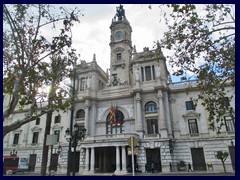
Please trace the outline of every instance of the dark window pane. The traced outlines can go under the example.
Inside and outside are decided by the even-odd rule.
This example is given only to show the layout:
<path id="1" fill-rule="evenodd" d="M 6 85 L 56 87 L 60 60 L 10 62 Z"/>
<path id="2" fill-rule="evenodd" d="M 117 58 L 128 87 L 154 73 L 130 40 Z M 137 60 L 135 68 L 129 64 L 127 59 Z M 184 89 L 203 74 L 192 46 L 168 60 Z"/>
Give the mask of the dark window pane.
<path id="1" fill-rule="evenodd" d="M 154 81 L 155 79 L 155 69 L 153 64 L 152 68 L 153 76 Z"/>
<path id="2" fill-rule="evenodd" d="M 230 106 L 229 98 L 228 97 L 224 97 L 223 99 L 223 103 L 224 107 L 226 107 Z"/>
<path id="3" fill-rule="evenodd" d="M 146 81 L 148 81 L 152 79 L 151 74 L 151 67 L 150 66 L 146 66 L 145 69 L 145 73 Z"/>
<path id="4" fill-rule="evenodd" d="M 117 53 L 117 60 L 121 60 L 122 58 L 121 53 Z"/>
<path id="5" fill-rule="evenodd" d="M 79 110 L 78 110 L 76 114 L 76 118 L 85 118 L 85 111 L 81 109 Z"/>
<path id="6" fill-rule="evenodd" d="M 57 135 L 57 142 L 59 142 L 60 132 L 60 130 L 58 130 L 54 131 L 54 134 Z"/>
<path id="7" fill-rule="evenodd" d="M 185 102 L 186 106 L 186 110 L 194 110 L 193 101 L 187 101 Z"/>
<path id="8" fill-rule="evenodd" d="M 230 116 L 226 116 L 224 117 L 225 121 L 226 131 L 229 132 L 234 132 L 235 131 L 235 127 L 234 122 Z"/>
<path id="9" fill-rule="evenodd" d="M 34 132 L 33 135 L 32 143 L 35 144 L 39 143 L 38 142 L 38 132 Z"/>
<path id="10" fill-rule="evenodd" d="M 54 123 L 60 123 L 61 122 L 61 118 L 60 113 L 57 117 L 56 115 L 55 118 Z"/>
<path id="11" fill-rule="evenodd" d="M 189 126 L 189 133 L 192 134 L 198 134 L 199 133 L 198 130 L 197 123 L 196 119 L 190 119 L 188 120 Z"/>
<path id="12" fill-rule="evenodd" d="M 157 119 L 148 119 L 147 122 L 147 130 L 148 134 L 157 134 L 158 132 L 158 126 Z"/>
<path id="13" fill-rule="evenodd" d="M 155 102 L 151 102 L 153 101 L 149 102 L 145 105 L 145 112 L 156 112 L 157 108 L 155 107 L 157 107 Z"/>
<path id="14" fill-rule="evenodd" d="M 83 91 L 85 89 L 86 85 L 86 79 L 85 78 L 81 78 L 80 91 Z"/>
<path id="15" fill-rule="evenodd" d="M 142 81 L 144 81 L 144 70 L 142 66 L 141 69 Z"/>
<path id="16" fill-rule="evenodd" d="M 14 137 L 13 144 L 18 144 L 19 138 L 19 134 L 17 133 L 13 135 L 15 136 Z"/>
<path id="17" fill-rule="evenodd" d="M 36 119 L 36 125 L 39 125 L 40 123 L 40 118 Z"/>

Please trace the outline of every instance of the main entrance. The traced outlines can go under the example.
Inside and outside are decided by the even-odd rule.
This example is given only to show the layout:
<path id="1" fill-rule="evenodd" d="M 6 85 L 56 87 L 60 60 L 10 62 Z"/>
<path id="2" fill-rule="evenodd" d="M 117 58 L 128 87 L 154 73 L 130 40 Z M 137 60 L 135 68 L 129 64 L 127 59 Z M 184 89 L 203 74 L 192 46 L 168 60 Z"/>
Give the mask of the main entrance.
<path id="1" fill-rule="evenodd" d="M 161 172 L 162 171 L 161 164 L 160 153 L 160 149 L 158 148 L 154 148 L 156 149 L 146 149 L 146 151 L 147 163 L 145 169 L 146 167 L 146 171 L 151 171 L 152 167 L 153 165 L 153 167 L 157 172 Z"/>
<path id="2" fill-rule="evenodd" d="M 203 148 L 191 148 L 191 153 L 192 157 L 193 167 L 194 170 L 198 170 L 203 171 L 201 170 L 206 170 L 206 164 L 204 154 Z"/>
<path id="3" fill-rule="evenodd" d="M 70 166 L 70 172 L 73 172 L 73 164 L 72 164 L 74 161 L 75 163 L 75 172 L 79 172 L 79 165 L 80 151 L 76 151 L 75 158 L 74 160 L 74 152 L 71 153 L 71 162 L 73 162 L 68 165 Z"/>
<path id="4" fill-rule="evenodd" d="M 111 172 L 111 173 L 115 171 L 116 169 L 116 147 L 97 147 L 95 150 L 95 171 L 98 172 Z"/>
<path id="5" fill-rule="evenodd" d="M 51 155 L 50 164 L 50 169 L 48 170 L 52 170 L 57 171 L 58 161 L 58 154 L 53 154 Z"/>
<path id="6" fill-rule="evenodd" d="M 35 154 L 30 154 L 29 161 L 29 171 L 35 171 L 36 159 L 37 155 Z"/>
<path id="7" fill-rule="evenodd" d="M 235 146 L 229 146 L 230 158 L 231 158 L 232 166 L 233 170 L 235 170 Z"/>

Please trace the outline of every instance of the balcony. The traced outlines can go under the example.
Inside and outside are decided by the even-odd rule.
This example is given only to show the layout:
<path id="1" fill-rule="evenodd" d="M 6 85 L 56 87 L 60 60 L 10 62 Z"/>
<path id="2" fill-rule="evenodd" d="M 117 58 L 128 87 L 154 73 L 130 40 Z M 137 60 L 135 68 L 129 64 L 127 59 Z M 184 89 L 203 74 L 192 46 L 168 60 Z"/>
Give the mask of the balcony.
<path id="1" fill-rule="evenodd" d="M 169 83 L 169 87 L 171 88 L 175 88 L 184 87 L 196 85 L 198 84 L 198 80 L 189 80 L 187 81 L 183 81 L 179 82 Z"/>

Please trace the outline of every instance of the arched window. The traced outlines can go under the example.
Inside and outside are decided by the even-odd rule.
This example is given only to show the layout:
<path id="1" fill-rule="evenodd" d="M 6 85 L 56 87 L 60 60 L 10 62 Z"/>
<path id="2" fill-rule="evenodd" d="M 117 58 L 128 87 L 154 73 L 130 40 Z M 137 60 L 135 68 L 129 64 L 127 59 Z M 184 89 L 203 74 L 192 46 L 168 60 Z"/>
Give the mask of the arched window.
<path id="1" fill-rule="evenodd" d="M 76 114 L 76 118 L 83 119 L 85 118 L 85 111 L 81 109 L 77 111 Z"/>
<path id="2" fill-rule="evenodd" d="M 124 133 L 125 126 L 124 123 L 124 114 L 119 110 L 115 110 L 115 117 L 114 119 L 110 119 L 110 117 L 111 111 L 108 115 L 106 121 L 106 128 L 107 132 L 105 133 L 110 134 L 119 134 Z"/>
<path id="3" fill-rule="evenodd" d="M 145 112 L 156 112 L 157 110 L 157 106 L 155 102 L 151 101 L 149 102 L 145 105 Z"/>

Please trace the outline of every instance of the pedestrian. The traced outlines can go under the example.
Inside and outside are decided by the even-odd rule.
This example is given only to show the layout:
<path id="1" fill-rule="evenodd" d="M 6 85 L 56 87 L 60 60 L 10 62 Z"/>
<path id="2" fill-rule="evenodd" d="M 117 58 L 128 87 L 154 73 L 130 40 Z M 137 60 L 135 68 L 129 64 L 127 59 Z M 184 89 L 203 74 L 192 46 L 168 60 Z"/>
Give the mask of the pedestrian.
<path id="1" fill-rule="evenodd" d="M 188 163 L 188 173 L 189 171 L 193 172 L 192 168 L 190 163 Z"/>
<path id="2" fill-rule="evenodd" d="M 152 163 L 151 166 L 152 173 L 154 173 L 154 163 Z"/>

